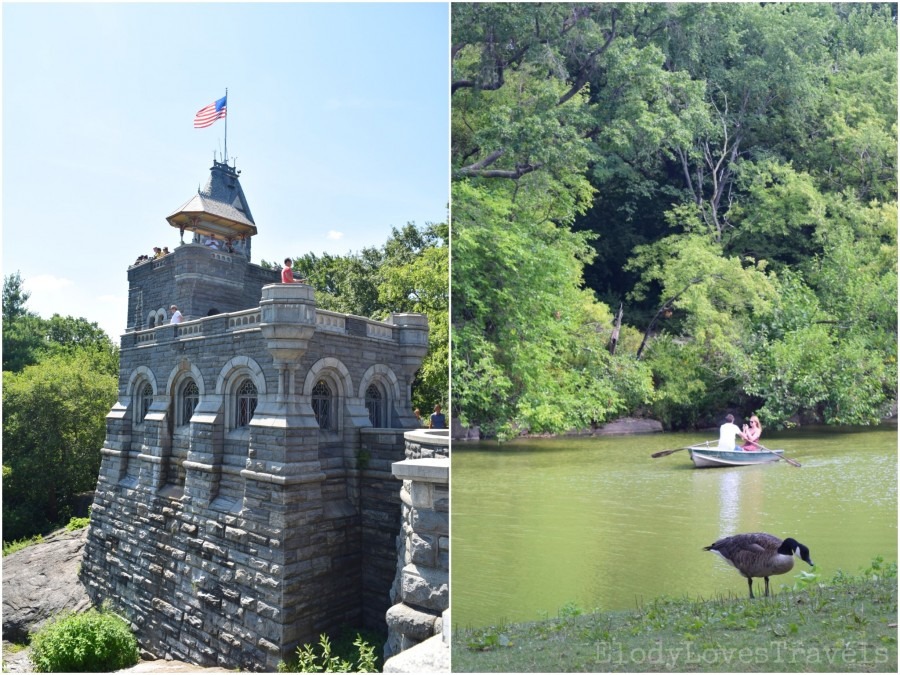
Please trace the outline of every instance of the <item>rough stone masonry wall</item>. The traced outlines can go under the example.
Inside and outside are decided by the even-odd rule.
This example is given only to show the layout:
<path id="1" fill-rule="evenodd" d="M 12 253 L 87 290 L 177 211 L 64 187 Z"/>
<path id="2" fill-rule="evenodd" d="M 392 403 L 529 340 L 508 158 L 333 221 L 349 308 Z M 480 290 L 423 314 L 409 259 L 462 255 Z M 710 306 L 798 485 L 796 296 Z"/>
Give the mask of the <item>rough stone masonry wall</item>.
<path id="1" fill-rule="evenodd" d="M 398 494 L 397 481 L 392 474 L 391 465 L 403 457 L 403 429 L 362 429 L 361 434 L 360 475 L 361 550 L 367 552 L 362 567 L 363 626 L 378 631 L 385 631 L 385 614 L 392 603 L 391 590 L 396 571 L 396 543 L 398 530 L 401 526 L 401 501 Z"/>
<path id="2" fill-rule="evenodd" d="M 126 326 L 130 329 L 144 329 L 149 327 L 147 319 L 151 311 L 163 309 L 168 317 L 171 304 L 177 305 L 186 319 L 206 317 L 212 311 L 225 314 L 259 306 L 262 286 L 280 281 L 279 270 L 268 270 L 251 263 L 242 255 L 219 252 L 198 244 L 183 244 L 166 256 L 131 267 L 128 271 L 129 287 L 129 308 Z"/>
<path id="3" fill-rule="evenodd" d="M 319 631 L 329 631 L 359 617 L 358 585 L 352 583 L 352 574 L 358 579 L 359 555 L 355 513 L 329 514 L 317 479 L 293 485 L 287 490 L 276 483 L 250 480 L 241 512 L 230 513 L 208 508 L 203 493 L 211 484 L 209 471 L 191 471 L 187 480 L 188 500 L 168 499 L 152 490 L 154 464 L 146 461 L 133 488 L 122 485 L 120 468 L 107 460 L 101 470 L 82 573 L 94 601 L 110 598 L 134 624 L 144 648 L 159 657 L 169 657 L 205 666 L 239 667 L 249 670 L 272 670 L 300 641 L 313 641 Z"/>
<path id="4" fill-rule="evenodd" d="M 365 338 L 313 330 L 302 356 L 278 366 L 271 355 L 278 352 L 280 323 L 265 338 L 265 319 L 255 327 L 229 330 L 228 315 L 122 336 L 120 399 L 107 418 L 107 435 L 81 574 L 95 603 L 109 598 L 132 623 L 144 648 L 159 657 L 170 657 L 205 666 L 271 671 L 302 642 L 316 642 L 318 634 L 379 617 L 382 626 L 396 553 L 392 543 L 401 519 L 395 484 L 388 491 L 387 466 L 403 453 L 399 430 L 366 430 L 367 413 L 353 390 L 373 364 L 391 364 L 404 393 L 424 350 L 425 335 L 410 338 L 399 328 L 401 340 Z M 324 359 L 340 360 L 350 389 L 341 403 L 343 426 L 339 433 L 322 433 L 308 404 L 298 392 L 313 364 Z M 220 390 L 225 364 L 235 362 L 258 366 L 259 405 L 248 430 L 236 433 L 224 428 L 228 396 Z M 200 403 L 190 421 L 181 483 L 171 469 L 174 398 L 179 375 L 189 373 L 201 383 Z M 137 371 L 155 380 L 153 402 L 143 424 L 135 425 L 136 398 L 127 386 Z M 265 288 L 263 293 L 288 295 L 304 293 L 300 287 Z M 240 490 L 238 500 L 223 498 L 220 489 L 227 484 Z M 412 317 L 413 330 L 422 332 L 422 318 Z M 415 344 L 404 349 L 403 338 Z M 409 407 L 404 398 L 394 404 Z"/>
<path id="5" fill-rule="evenodd" d="M 442 632 L 442 613 L 449 608 L 449 435 L 446 430 L 434 431 L 419 430 L 405 433 L 407 459 L 393 465 L 393 475 L 403 481 L 401 492 L 403 521 L 397 548 L 397 567 L 392 596 L 395 603 L 387 612 L 388 641 L 385 647 L 385 659 L 393 656 Z"/>

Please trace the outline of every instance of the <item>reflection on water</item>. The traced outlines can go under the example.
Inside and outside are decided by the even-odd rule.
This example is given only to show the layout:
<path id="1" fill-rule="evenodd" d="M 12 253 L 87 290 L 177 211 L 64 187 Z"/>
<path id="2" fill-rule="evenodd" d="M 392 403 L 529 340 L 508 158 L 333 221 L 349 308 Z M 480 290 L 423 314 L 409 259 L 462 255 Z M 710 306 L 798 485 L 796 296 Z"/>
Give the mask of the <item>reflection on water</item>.
<path id="1" fill-rule="evenodd" d="M 787 456 L 802 462 L 802 469 L 782 463 L 720 469 L 693 469 L 687 451 L 652 460 L 649 453 L 706 439 L 695 434 L 669 434 L 583 439 L 546 439 L 509 444 L 455 445 L 452 478 L 452 602 L 455 625 L 478 626 L 503 620 L 526 621 L 553 614 L 568 601 L 585 608 L 622 609 L 660 595 L 701 597 L 746 593 L 746 582 L 723 560 L 700 550 L 720 537 L 740 532 L 767 531 L 782 537 L 792 536 L 809 546 L 822 575 L 829 579 L 839 568 L 854 573 L 879 554 L 890 560 L 897 560 L 897 434 L 894 428 L 865 431 L 807 431 L 774 437 Z M 794 582 L 795 571 L 773 582 L 773 589 Z"/>

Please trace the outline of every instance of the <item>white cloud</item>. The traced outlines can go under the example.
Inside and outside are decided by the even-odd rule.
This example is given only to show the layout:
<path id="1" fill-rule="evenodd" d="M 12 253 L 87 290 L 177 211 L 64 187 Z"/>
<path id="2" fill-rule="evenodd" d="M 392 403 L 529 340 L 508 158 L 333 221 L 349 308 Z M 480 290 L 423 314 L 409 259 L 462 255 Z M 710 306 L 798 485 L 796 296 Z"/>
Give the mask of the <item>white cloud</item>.
<path id="1" fill-rule="evenodd" d="M 328 235 L 327 233 L 327 238 L 331 240 L 341 240 L 344 236 L 345 233 L 333 230 L 329 230 Z"/>
<path id="2" fill-rule="evenodd" d="M 28 278 L 23 280 L 25 289 L 31 293 L 39 293 L 59 291 L 68 287 L 72 286 L 74 282 L 72 280 L 47 274 L 43 274 Z"/>

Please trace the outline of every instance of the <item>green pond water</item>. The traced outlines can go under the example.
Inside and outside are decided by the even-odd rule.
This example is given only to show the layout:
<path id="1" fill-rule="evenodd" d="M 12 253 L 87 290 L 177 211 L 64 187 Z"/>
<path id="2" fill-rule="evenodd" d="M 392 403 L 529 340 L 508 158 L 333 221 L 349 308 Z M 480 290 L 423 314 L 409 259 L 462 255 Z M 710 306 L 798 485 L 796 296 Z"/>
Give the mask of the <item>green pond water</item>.
<path id="1" fill-rule="evenodd" d="M 686 450 L 653 460 L 649 454 L 713 438 L 711 434 L 662 434 L 584 438 L 539 439 L 508 443 L 454 444 L 452 458 L 452 575 L 451 592 L 452 620 L 456 627 L 479 627 L 506 621 L 531 621 L 555 614 L 570 601 L 585 610 L 627 609 L 659 596 L 702 598 L 747 594 L 747 581 L 717 555 L 700 550 L 721 536 L 763 530 L 781 537 L 791 536 L 808 546 L 823 579 L 830 579 L 838 569 L 855 574 L 878 554 L 888 561 L 897 561 L 897 427 L 864 430 L 815 429 L 774 434 L 764 431 L 763 441 L 768 448 L 781 448 L 803 468 L 782 462 L 747 467 L 694 469 Z M 773 591 L 794 583 L 801 569 L 812 570 L 798 559 L 792 572 L 772 579 Z"/>

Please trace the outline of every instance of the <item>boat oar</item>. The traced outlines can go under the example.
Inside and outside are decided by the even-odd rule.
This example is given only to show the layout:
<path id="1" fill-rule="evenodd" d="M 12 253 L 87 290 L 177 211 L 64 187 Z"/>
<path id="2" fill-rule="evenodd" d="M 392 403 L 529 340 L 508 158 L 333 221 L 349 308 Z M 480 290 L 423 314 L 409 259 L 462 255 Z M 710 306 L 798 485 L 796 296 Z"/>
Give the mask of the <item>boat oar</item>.
<path id="1" fill-rule="evenodd" d="M 665 456 L 670 455 L 676 452 L 689 449 L 688 447 L 684 447 L 680 448 L 673 449 L 665 450 L 651 454 L 651 458 L 657 458 Z"/>
<path id="2" fill-rule="evenodd" d="M 799 468 L 803 466 L 795 460 L 785 457 L 782 455 L 778 455 L 777 453 L 773 453 L 777 458 Z M 761 449 L 768 452 L 773 452 L 761 444 L 757 443 L 757 446 Z"/>

